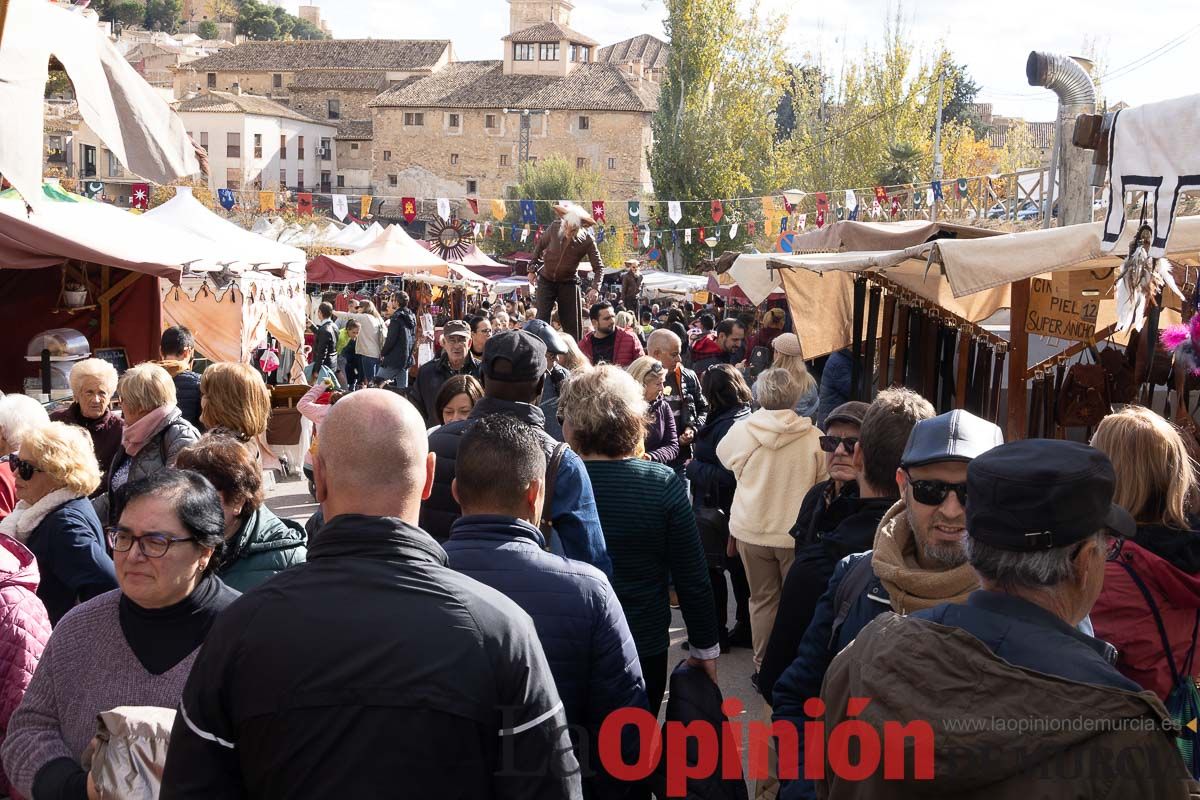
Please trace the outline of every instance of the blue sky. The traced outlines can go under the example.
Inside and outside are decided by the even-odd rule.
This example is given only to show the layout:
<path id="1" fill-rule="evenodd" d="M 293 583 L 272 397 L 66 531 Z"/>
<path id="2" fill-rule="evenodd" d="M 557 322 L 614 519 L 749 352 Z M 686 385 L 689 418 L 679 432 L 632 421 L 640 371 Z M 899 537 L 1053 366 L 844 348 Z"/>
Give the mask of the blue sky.
<path id="1" fill-rule="evenodd" d="M 1051 92 L 1029 88 L 1024 75 L 1025 60 L 1031 49 L 1080 54 L 1086 40 L 1094 41 L 1104 65 L 1113 75 L 1104 88 L 1109 103 L 1122 100 L 1134 105 L 1194 93 L 1196 68 L 1187 61 L 1200 44 L 1200 4 L 1193 0 L 1161 0 L 1140 4 L 1110 0 L 992 0 L 986 3 L 957 0 L 906 0 L 901 12 L 911 35 L 927 53 L 943 39 L 984 89 L 979 98 L 993 103 L 997 112 L 1034 120 L 1052 120 L 1057 105 Z M 424 0 L 315 0 L 338 38 L 450 38 L 459 60 L 500 58 L 502 36 L 509 32 L 507 0 L 458 0 L 452 3 Z M 794 0 L 763 0 L 762 7 L 787 18 L 787 43 L 796 60 L 809 53 L 820 57 L 828 69 L 836 72 L 845 54 L 854 55 L 866 44 L 879 41 L 893 0 L 827 0 L 817 3 Z M 662 20 L 665 14 L 662 0 L 576 0 L 571 26 L 606 44 L 643 32 L 663 37 Z M 298 0 L 283 0 L 294 11 Z M 1122 74 L 1115 71 L 1130 64 Z"/>

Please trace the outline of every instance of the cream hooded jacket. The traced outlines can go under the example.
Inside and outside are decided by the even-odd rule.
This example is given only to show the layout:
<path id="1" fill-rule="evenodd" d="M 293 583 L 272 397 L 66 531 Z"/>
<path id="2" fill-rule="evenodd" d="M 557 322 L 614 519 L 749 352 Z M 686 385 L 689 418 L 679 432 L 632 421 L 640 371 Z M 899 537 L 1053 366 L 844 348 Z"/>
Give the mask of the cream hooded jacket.
<path id="1" fill-rule="evenodd" d="M 792 410 L 759 410 L 734 425 L 717 446 L 717 456 L 738 480 L 731 512 L 730 529 L 734 537 L 749 544 L 782 548 L 795 547 L 789 531 L 795 522 L 803 498 L 812 486 L 828 477 L 824 456 L 818 444 L 820 432 L 807 417 L 801 417 Z"/>

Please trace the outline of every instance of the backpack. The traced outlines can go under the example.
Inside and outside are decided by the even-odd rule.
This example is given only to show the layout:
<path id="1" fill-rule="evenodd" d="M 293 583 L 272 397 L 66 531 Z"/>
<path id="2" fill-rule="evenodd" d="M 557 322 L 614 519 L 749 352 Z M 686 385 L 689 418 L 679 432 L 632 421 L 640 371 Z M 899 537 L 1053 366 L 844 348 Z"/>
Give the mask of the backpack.
<path id="1" fill-rule="evenodd" d="M 865 556 L 854 563 L 843 576 L 835 594 L 833 606 L 837 610 L 831 628 L 830 647 L 835 646 L 840 630 L 849 614 L 854 603 L 857 599 L 866 589 L 874 575 L 871 565 L 872 561 L 871 556 Z"/>
<path id="2" fill-rule="evenodd" d="M 1075 363 L 1067 372 L 1058 400 L 1057 416 L 1059 425 L 1066 427 L 1078 426 L 1095 427 L 1111 410 L 1111 405 L 1108 374 L 1100 363 Z"/>
<path id="3" fill-rule="evenodd" d="M 1175 726 L 1176 744 L 1183 758 L 1189 774 L 1195 779 L 1200 779 L 1200 735 L 1194 727 L 1189 727 L 1200 715 L 1200 693 L 1192 676 L 1194 656 L 1200 624 L 1200 609 L 1198 609 L 1193 627 L 1190 650 L 1181 668 L 1177 666 L 1171 648 L 1170 641 L 1157 604 L 1142 579 L 1130 564 L 1118 557 L 1115 562 L 1125 569 L 1142 594 L 1153 615 L 1164 649 L 1164 656 L 1171 672 L 1172 688 L 1166 699 L 1165 705 Z"/>

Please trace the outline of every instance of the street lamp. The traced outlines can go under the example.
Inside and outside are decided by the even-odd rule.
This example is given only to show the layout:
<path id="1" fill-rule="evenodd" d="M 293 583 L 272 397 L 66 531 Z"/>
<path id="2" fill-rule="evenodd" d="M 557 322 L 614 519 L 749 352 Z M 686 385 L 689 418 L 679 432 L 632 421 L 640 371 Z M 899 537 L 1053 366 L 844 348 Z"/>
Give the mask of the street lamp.
<path id="1" fill-rule="evenodd" d="M 709 236 L 704 239 L 705 246 L 706 244 L 710 250 L 710 260 L 715 260 L 715 256 L 714 249 L 719 240 L 716 236 Z"/>
<path id="2" fill-rule="evenodd" d="M 514 109 L 505 107 L 501 110 L 505 115 L 516 113 L 520 115 L 520 120 L 518 144 L 518 162 L 523 164 L 529 160 L 530 128 L 531 115 L 538 114 L 548 117 L 550 111 L 546 109 Z"/>

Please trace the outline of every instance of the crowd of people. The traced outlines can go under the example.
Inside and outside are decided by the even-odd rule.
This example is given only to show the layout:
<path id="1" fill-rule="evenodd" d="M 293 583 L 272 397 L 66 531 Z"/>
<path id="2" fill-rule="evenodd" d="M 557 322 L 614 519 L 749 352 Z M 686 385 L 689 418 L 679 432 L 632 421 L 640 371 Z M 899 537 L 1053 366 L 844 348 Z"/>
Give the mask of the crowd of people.
<path id="1" fill-rule="evenodd" d="M 656 780 L 622 781 L 600 729 L 619 708 L 671 715 L 708 705 L 680 675 L 717 679 L 721 654 L 747 647 L 772 720 L 797 732 L 780 738 L 769 776 L 756 776 L 758 796 L 791 798 L 907 795 L 1188 797 L 1195 771 L 1169 722 L 1195 688 L 1200 610 L 1200 481 L 1181 430 L 1146 408 L 1124 408 L 1103 419 L 1088 445 L 1051 439 L 1005 443 L 1000 428 L 961 409 L 941 414 L 921 395 L 898 386 L 863 402 L 851 400 L 845 352 L 810 361 L 783 308 L 741 318 L 682 302 L 646 303 L 635 264 L 610 297 L 598 292 L 571 335 L 544 301 L 533 318 L 514 299 L 443 321 L 433 357 L 416 365 L 420 321 L 405 292 L 389 296 L 386 320 L 369 300 L 339 312 L 325 299 L 313 319 L 309 390 L 297 405 L 316 430 L 305 467 L 320 510 L 305 527 L 265 507 L 262 443 L 272 408 L 264 376 L 250 364 L 216 363 L 194 372 L 195 340 L 184 327 L 163 332 L 161 360 L 117 371 L 95 358 L 73 366 L 70 405 L 50 413 L 27 396 L 0 396 L 0 731 L 0 790 L 32 799 L 122 796 L 92 769 L 98 713 L 138 707 L 177 709 L 170 736 L 137 756 L 157 762 L 162 798 L 377 796 L 398 785 L 415 797 L 634 798 L 665 795 Z M 919 719 L 932 727 L 934 768 L 920 787 L 881 769 L 854 778 L 811 761 L 814 718 L 829 732 L 850 718 L 878 731 Z M 961 722 L 1018 718 L 1075 721 L 1030 736 Z M 637 763 L 651 743 L 627 727 L 616 737 L 621 764 Z M 672 606 L 684 619 L 686 663 L 669 664 Z M 567 231 L 549 246 L 587 258 L 590 251 Z M 567 283 L 539 275 L 564 314 Z M 1104 768 L 1120 751 L 1141 769 Z"/>

